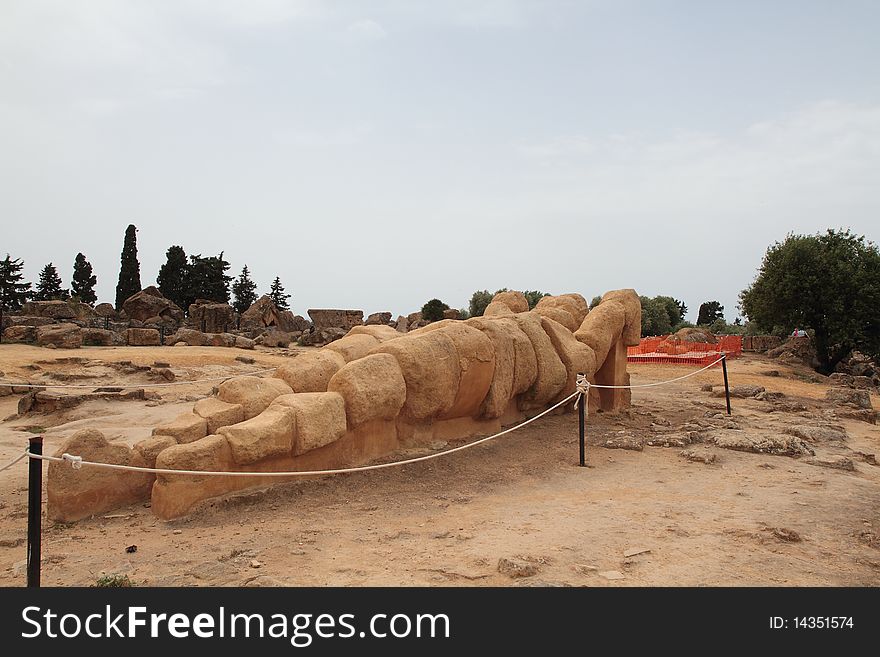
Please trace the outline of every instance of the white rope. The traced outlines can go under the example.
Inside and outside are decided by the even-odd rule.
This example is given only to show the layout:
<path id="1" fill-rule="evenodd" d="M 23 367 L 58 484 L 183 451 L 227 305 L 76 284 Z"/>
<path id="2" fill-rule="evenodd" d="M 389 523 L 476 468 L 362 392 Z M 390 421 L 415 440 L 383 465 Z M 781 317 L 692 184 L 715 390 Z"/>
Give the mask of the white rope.
<path id="1" fill-rule="evenodd" d="M 5 465 L 0 469 L 0 473 L 10 468 L 17 463 L 28 456 L 29 456 L 29 452 L 26 448 L 22 454 Z"/>
<path id="2" fill-rule="evenodd" d="M 682 380 L 695 375 L 712 367 L 722 361 L 724 357 L 722 357 L 704 367 L 684 375 L 669 380 L 645 384 L 625 385 L 627 386 L 610 385 L 590 384 L 591 387 L 607 389 L 629 389 L 655 387 Z"/>
<path id="3" fill-rule="evenodd" d="M 576 387 L 578 396 L 575 400 L 574 408 L 577 409 L 582 399 L 584 404 L 584 411 L 585 415 L 588 415 L 589 407 L 589 393 L 591 385 L 589 381 L 585 375 L 579 372 L 576 376 Z"/>
<path id="4" fill-rule="evenodd" d="M 104 384 L 36 384 L 20 383 L 0 381 L 0 386 L 13 386 L 25 388 L 56 389 L 91 389 L 102 388 L 129 389 L 150 388 L 169 387 L 183 385 L 189 385 L 213 381 L 224 380 L 238 376 L 252 376 L 271 372 L 277 369 L 275 367 L 251 372 L 243 372 L 208 378 L 189 381 L 182 381 L 166 383 L 159 383 L 153 384 L 149 383 L 126 385 Z"/>
<path id="5" fill-rule="evenodd" d="M 84 465 L 119 470 L 170 475 L 254 477 L 255 476 L 280 477 L 315 476 L 369 471 L 426 461 L 470 448 L 510 433 L 533 422 L 574 398 L 579 392 L 574 393 L 533 417 L 519 424 L 495 434 L 455 448 L 436 453 L 404 460 L 372 465 L 338 469 L 305 471 L 269 472 L 215 471 L 184 470 L 152 468 L 86 461 L 79 457 L 64 453 L 62 457 L 28 454 L 33 459 L 58 462 L 71 462 L 75 469 Z"/>

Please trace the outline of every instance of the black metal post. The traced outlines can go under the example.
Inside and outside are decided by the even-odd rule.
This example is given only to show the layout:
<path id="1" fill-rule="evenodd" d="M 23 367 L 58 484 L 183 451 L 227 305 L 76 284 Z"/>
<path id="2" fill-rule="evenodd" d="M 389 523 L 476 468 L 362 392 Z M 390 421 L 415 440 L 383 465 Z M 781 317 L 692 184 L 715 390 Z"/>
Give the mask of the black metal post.
<path id="1" fill-rule="evenodd" d="M 27 544 L 27 587 L 40 587 L 41 549 L 41 512 L 42 490 L 42 460 L 29 458 L 28 473 L 28 521 Z M 29 439 L 29 450 L 31 454 L 42 455 L 43 436 L 34 436 Z"/>
<path id="2" fill-rule="evenodd" d="M 585 409 L 587 403 L 586 394 L 582 392 L 578 398 L 579 437 L 579 464 L 581 467 L 585 467 Z"/>
<path id="3" fill-rule="evenodd" d="M 728 415 L 731 415 L 731 407 L 729 386 L 727 369 L 726 360 L 726 353 L 722 353 L 722 359 L 721 357 L 722 364 L 725 392 L 727 412 Z"/>

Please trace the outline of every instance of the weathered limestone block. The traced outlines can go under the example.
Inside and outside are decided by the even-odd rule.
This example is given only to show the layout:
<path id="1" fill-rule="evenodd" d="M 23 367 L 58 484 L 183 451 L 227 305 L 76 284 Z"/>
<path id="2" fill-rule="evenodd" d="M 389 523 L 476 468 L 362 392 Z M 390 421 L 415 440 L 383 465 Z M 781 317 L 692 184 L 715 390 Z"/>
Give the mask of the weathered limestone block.
<path id="1" fill-rule="evenodd" d="M 546 317 L 561 325 L 573 333 L 579 327 L 580 323 L 576 322 L 574 316 L 562 307 L 550 305 L 541 305 L 539 301 L 533 312 L 543 317 Z M 544 297 L 541 301 L 548 298 Z"/>
<path id="2" fill-rule="evenodd" d="M 281 379 L 290 387 L 292 392 L 300 393 L 305 392 L 323 392 L 327 390 L 327 386 L 331 377 L 345 365 L 345 360 L 340 353 L 330 350 L 322 349 L 299 355 L 291 362 L 277 368 L 274 377 Z"/>
<path id="3" fill-rule="evenodd" d="M 61 323 L 37 327 L 36 332 L 36 344 L 43 346 L 52 344 L 59 348 L 80 348 L 82 344 L 82 329 L 75 324 L 69 323 Z"/>
<path id="4" fill-rule="evenodd" d="M 556 296 L 550 295 L 541 298 L 535 306 L 535 310 L 550 308 L 554 308 L 564 310 L 571 318 L 574 324 L 574 328 L 571 328 L 568 323 L 559 322 L 568 328 L 573 331 L 578 328 L 588 312 L 588 306 L 586 300 L 580 295 L 565 294 Z"/>
<path id="5" fill-rule="evenodd" d="M 323 347 L 324 350 L 330 350 L 335 351 L 341 355 L 347 363 L 365 356 L 380 343 L 378 339 L 370 335 L 362 334 L 354 334 L 350 334 Z"/>
<path id="6" fill-rule="evenodd" d="M 544 330 L 541 324 L 541 316 L 532 312 L 515 314 L 514 319 L 530 341 L 536 356 L 538 373 L 534 383 L 520 398 L 519 403 L 521 409 L 542 407 L 556 397 L 564 388 L 567 378 L 567 374 L 565 366 L 553 347 L 549 337 Z"/>
<path id="7" fill-rule="evenodd" d="M 550 339 L 553 346 L 565 366 L 567 374 L 566 384 L 558 397 L 562 398 L 569 395 L 575 391 L 577 374 L 582 372 L 588 379 L 592 379 L 598 367 L 595 354 L 591 348 L 575 339 L 574 335 L 567 328 L 547 317 L 542 317 L 542 326 Z"/>
<path id="8" fill-rule="evenodd" d="M 377 313 L 370 314 L 365 321 L 366 325 L 387 325 L 391 320 L 392 312 L 375 312 Z"/>
<path id="9" fill-rule="evenodd" d="M 380 342 L 399 337 L 402 333 L 390 326 L 384 325 L 365 325 L 363 326 L 356 326 L 351 329 L 347 335 L 369 335 L 375 338 Z"/>
<path id="10" fill-rule="evenodd" d="M 135 444 L 134 449 L 142 456 L 148 467 L 154 468 L 158 454 L 169 447 L 178 444 L 174 437 L 165 435 L 154 435 Z"/>
<path id="11" fill-rule="evenodd" d="M 289 455 L 293 446 L 296 429 L 296 418 L 293 410 L 285 406 L 273 403 L 259 414 L 238 424 L 220 428 L 217 433 L 225 437 L 229 445 L 234 461 L 239 464 L 248 464 L 272 457 Z M 312 430 L 320 430 L 317 426 Z"/>
<path id="12" fill-rule="evenodd" d="M 339 393 L 344 400 L 348 427 L 353 428 L 375 419 L 393 420 L 397 417 L 406 399 L 406 383 L 396 359 L 391 354 L 375 354 L 350 362 L 333 375 L 328 385 L 328 391 Z"/>
<path id="13" fill-rule="evenodd" d="M 92 346 L 112 346 L 114 341 L 113 338 L 114 335 L 112 331 L 98 328 L 86 328 L 82 330 L 82 344 Z"/>
<path id="14" fill-rule="evenodd" d="M 454 343 L 459 359 L 460 376 L 458 389 L 453 405 L 441 414 L 440 418 L 470 417 L 477 414 L 489 389 L 494 375 L 495 357 L 491 340 L 479 330 L 460 321 L 444 319 L 417 330 L 414 334 L 440 331 L 449 336 Z"/>
<path id="15" fill-rule="evenodd" d="M 271 402 L 277 397 L 284 394 L 289 394 L 293 391 L 290 386 L 279 378 L 262 378 L 251 376 L 240 376 L 223 382 L 219 387 L 218 399 L 231 404 L 241 404 L 245 420 L 255 417 L 268 407 Z"/>
<path id="16" fill-rule="evenodd" d="M 515 323 L 498 319 L 491 319 L 483 317 L 468 319 L 465 323 L 483 332 L 491 341 L 495 357 L 495 366 L 492 380 L 480 410 L 480 417 L 495 418 L 501 417 L 514 395 L 514 378 L 516 367 L 516 354 L 514 346 L 514 335 Z"/>
<path id="17" fill-rule="evenodd" d="M 529 308 L 528 301 L 523 293 L 518 291 L 504 291 L 494 295 L 492 302 L 496 302 L 504 304 L 514 313 L 528 312 Z"/>
<path id="18" fill-rule="evenodd" d="M 514 313 L 507 304 L 499 301 L 492 301 L 486 307 L 483 314 L 484 317 L 505 316 L 512 316 Z"/>
<path id="19" fill-rule="evenodd" d="M 601 385 L 626 386 L 630 385 L 630 377 L 626 370 L 627 364 L 627 350 L 623 339 L 619 339 L 613 345 L 595 376 L 595 383 Z M 606 412 L 617 412 L 629 406 L 631 401 L 631 389 L 598 389 L 599 407 Z M 592 393 L 597 389 L 593 388 L 591 392 L 591 408 L 595 408 Z"/>
<path id="20" fill-rule="evenodd" d="M 243 408 L 241 404 L 225 402 L 215 397 L 210 397 L 200 400 L 195 403 L 193 410 L 195 414 L 203 418 L 207 424 L 207 435 L 218 433 L 219 428 L 236 424 L 243 422 L 245 418 Z"/>
<path id="21" fill-rule="evenodd" d="M 579 327 L 580 324 L 589 312 L 589 304 L 585 298 L 579 293 L 565 293 L 552 298 L 556 299 L 566 299 L 570 301 L 570 305 L 565 308 L 576 318 Z"/>
<path id="22" fill-rule="evenodd" d="M 223 333 L 236 327 L 236 313 L 233 307 L 228 304 L 213 302 L 202 299 L 198 300 L 189 306 L 189 315 L 187 322 L 194 328 L 202 329 L 207 333 Z"/>
<path id="23" fill-rule="evenodd" d="M 250 350 L 254 349 L 255 345 L 255 340 L 242 336 L 235 336 L 234 345 L 237 348 Z"/>
<path id="24" fill-rule="evenodd" d="M 341 394 L 334 392 L 315 392 L 284 395 L 276 399 L 270 408 L 279 408 L 295 414 L 296 428 L 293 449 L 293 454 L 297 456 L 340 439 L 346 432 L 346 415 L 345 402 Z"/>
<path id="25" fill-rule="evenodd" d="M 307 312 L 311 319 L 316 331 L 331 328 L 341 328 L 347 330 L 355 326 L 363 324 L 363 310 L 317 309 L 309 309 Z"/>
<path id="26" fill-rule="evenodd" d="M 127 331 L 127 344 L 130 346 L 160 346 L 160 337 L 158 329 L 144 328 L 129 328 Z"/>
<path id="27" fill-rule="evenodd" d="M 21 343 L 34 342 L 36 339 L 36 327 L 27 325 L 16 325 L 14 326 L 9 326 L 3 330 L 2 337 L 4 342 L 9 343 Z"/>
<path id="28" fill-rule="evenodd" d="M 625 309 L 625 323 L 623 336 L 624 346 L 639 346 L 641 338 L 641 302 L 635 290 L 631 289 L 622 289 L 606 292 L 602 298 L 602 303 L 609 301 L 616 301 L 622 305 Z"/>
<path id="29" fill-rule="evenodd" d="M 122 309 L 130 319 L 142 322 L 158 317 L 163 320 L 167 320 L 179 325 L 184 319 L 184 312 L 175 303 L 164 297 L 155 286 L 150 286 L 133 295 L 124 301 Z"/>
<path id="30" fill-rule="evenodd" d="M 55 320 L 60 320 L 77 319 L 77 314 L 71 304 L 62 300 L 52 300 L 48 301 L 33 301 L 25 302 L 22 307 L 22 315 L 48 318 Z"/>
<path id="31" fill-rule="evenodd" d="M 461 376 L 458 352 L 452 339 L 443 331 L 431 331 L 424 333 L 411 332 L 393 340 L 381 344 L 371 353 L 388 353 L 395 357 L 401 369 L 407 388 L 406 400 L 401 413 L 411 419 L 426 419 L 438 416 L 452 408 L 455 403 Z"/>
<path id="32" fill-rule="evenodd" d="M 149 496 L 154 477 L 148 473 L 130 472 L 90 467 L 75 469 L 67 462 L 49 462 L 47 492 L 48 498 L 47 513 L 50 518 L 64 522 L 70 522 L 144 500 Z M 84 460 L 142 467 L 148 466 L 141 454 L 124 444 L 108 442 L 100 430 L 86 429 L 74 433 L 54 455 L 60 457 L 64 452 L 81 456 Z"/>
<path id="33" fill-rule="evenodd" d="M 586 317 L 579 328 L 574 334 L 576 339 L 592 348 L 596 355 L 597 363 L 603 363 L 606 359 L 611 348 L 620 337 L 623 331 L 626 320 L 626 308 L 616 300 L 604 301 L 594 308 Z"/>
<path id="34" fill-rule="evenodd" d="M 187 443 L 196 441 L 208 435 L 206 419 L 192 412 L 188 412 L 180 415 L 170 422 L 158 426 L 153 429 L 153 435 L 162 435 L 174 437 L 178 443 Z"/>
<path id="35" fill-rule="evenodd" d="M 179 342 L 184 342 L 189 346 L 204 346 L 207 342 L 208 336 L 200 331 L 192 329 L 180 328 L 174 335 L 168 338 L 168 344 L 176 344 Z"/>

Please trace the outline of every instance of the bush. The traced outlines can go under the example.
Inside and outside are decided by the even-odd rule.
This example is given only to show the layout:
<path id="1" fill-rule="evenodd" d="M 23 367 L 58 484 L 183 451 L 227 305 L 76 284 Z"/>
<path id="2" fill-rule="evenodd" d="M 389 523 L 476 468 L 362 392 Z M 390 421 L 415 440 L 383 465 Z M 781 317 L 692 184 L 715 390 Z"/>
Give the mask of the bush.
<path id="1" fill-rule="evenodd" d="M 491 302 L 493 295 L 487 290 L 479 290 L 474 292 L 470 300 L 468 309 L 470 317 L 478 317 L 483 315 L 487 306 Z"/>
<path id="2" fill-rule="evenodd" d="M 444 311 L 449 309 L 449 306 L 440 300 L 435 298 L 430 300 L 422 307 L 421 311 L 422 317 L 425 321 L 432 322 L 438 321 L 444 319 Z"/>
<path id="3" fill-rule="evenodd" d="M 127 575 L 115 574 L 109 574 L 101 577 L 95 582 L 95 587 L 104 587 L 125 588 L 132 587 L 133 585 L 130 579 Z"/>

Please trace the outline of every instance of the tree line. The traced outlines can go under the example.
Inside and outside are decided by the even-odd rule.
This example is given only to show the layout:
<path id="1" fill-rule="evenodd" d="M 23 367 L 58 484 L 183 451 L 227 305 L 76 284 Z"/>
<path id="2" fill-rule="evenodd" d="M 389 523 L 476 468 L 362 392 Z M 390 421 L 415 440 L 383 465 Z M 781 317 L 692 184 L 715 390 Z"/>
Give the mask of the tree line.
<path id="1" fill-rule="evenodd" d="M 182 246 L 174 245 L 167 249 L 165 263 L 161 266 L 156 279 L 158 290 L 186 312 L 198 298 L 209 302 L 230 303 L 241 314 L 257 300 L 257 287 L 246 264 L 236 278 L 229 276 L 230 263 L 224 259 L 224 252 L 215 256 L 187 255 Z M 42 268 L 37 285 L 25 280 L 22 259 L 13 259 L 7 252 L 5 259 L 0 261 L 0 311 L 18 311 L 26 301 L 75 300 L 92 306 L 98 301 L 95 289 L 98 279 L 84 253 L 76 253 L 69 289 L 63 286 L 63 281 L 54 264 L 50 262 Z M 129 224 L 125 232 L 114 306 L 120 311 L 125 300 L 142 290 L 137 244 L 137 227 Z M 267 293 L 278 308 L 288 311 L 291 295 L 286 293 L 280 278 L 276 276 Z"/>

